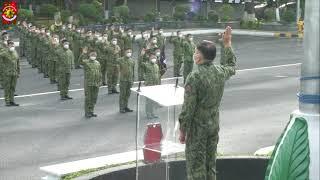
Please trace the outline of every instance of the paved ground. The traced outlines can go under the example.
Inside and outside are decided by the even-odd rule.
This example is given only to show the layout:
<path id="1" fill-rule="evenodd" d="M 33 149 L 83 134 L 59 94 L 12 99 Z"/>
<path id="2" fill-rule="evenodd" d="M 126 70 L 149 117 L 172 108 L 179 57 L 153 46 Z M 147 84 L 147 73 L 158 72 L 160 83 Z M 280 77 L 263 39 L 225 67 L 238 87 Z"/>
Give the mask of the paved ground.
<path id="1" fill-rule="evenodd" d="M 84 95 L 82 90 L 83 84 L 83 74 L 81 70 L 73 71 L 71 89 L 77 89 L 69 94 L 75 99 L 71 101 L 60 102 L 55 86 L 49 84 L 47 79 L 44 79 L 23 60 L 22 65 L 22 73 L 18 83 L 17 92 L 20 95 L 36 94 L 29 97 L 21 97 L 16 100 L 22 106 L 17 108 L 8 108 L 4 106 L 4 102 L 0 99 L 0 180 L 38 179 L 44 175 L 38 168 L 42 166 L 127 151 L 134 149 L 135 113 L 122 115 L 118 113 L 118 96 L 109 96 L 105 87 L 100 89 L 99 99 L 96 109 L 99 118 L 87 120 L 83 116 Z M 290 113 L 297 108 L 296 92 L 298 91 L 298 80 L 300 69 L 299 63 L 303 57 L 302 42 L 295 39 L 282 39 L 251 37 L 241 36 L 243 37 L 234 37 L 234 47 L 238 60 L 238 74 L 227 83 L 221 109 L 221 126 L 220 139 L 218 151 L 222 153 L 238 155 L 243 154 L 251 154 L 260 147 L 273 145 L 288 121 Z M 197 36 L 196 40 L 213 39 L 210 35 Z M 134 109 L 135 95 L 131 95 L 130 104 Z M 164 116 L 165 108 L 159 108 L 159 115 Z M 171 58 L 171 46 L 168 47 L 167 55 Z M 165 77 L 171 77 L 172 71 L 171 68 Z M 163 83 L 173 83 L 168 80 Z M 4 93 L 0 91 L 0 98 Z M 274 66 L 270 68 L 260 68 Z"/>

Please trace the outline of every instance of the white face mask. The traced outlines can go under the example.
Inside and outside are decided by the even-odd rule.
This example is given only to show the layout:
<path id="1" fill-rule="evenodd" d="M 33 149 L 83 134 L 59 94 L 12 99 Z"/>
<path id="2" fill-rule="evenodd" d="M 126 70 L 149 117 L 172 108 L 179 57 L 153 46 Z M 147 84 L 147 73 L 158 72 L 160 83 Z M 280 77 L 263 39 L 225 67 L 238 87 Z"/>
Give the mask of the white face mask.
<path id="1" fill-rule="evenodd" d="M 92 60 L 96 60 L 96 56 L 90 56 L 91 61 Z"/>
<path id="2" fill-rule="evenodd" d="M 128 32 L 128 35 L 131 36 L 132 34 L 132 32 Z"/>
<path id="3" fill-rule="evenodd" d="M 82 31 L 78 30 L 76 31 L 79 33 Z"/>
<path id="4" fill-rule="evenodd" d="M 189 38 L 190 41 L 193 41 L 193 38 Z"/>
<path id="5" fill-rule="evenodd" d="M 102 41 L 103 38 L 102 37 L 98 37 L 98 40 L 101 41 Z"/>
<path id="6" fill-rule="evenodd" d="M 8 44 L 6 40 L 3 42 L 6 46 Z"/>
<path id="7" fill-rule="evenodd" d="M 157 51 L 156 56 L 159 57 L 161 53 L 159 51 L 158 53 Z"/>
<path id="8" fill-rule="evenodd" d="M 112 41 L 113 46 L 114 45 L 117 45 L 117 41 Z"/>
<path id="9" fill-rule="evenodd" d="M 157 40 L 155 40 L 151 41 L 155 44 L 157 43 Z"/>
<path id="10" fill-rule="evenodd" d="M 144 38 L 148 38 L 148 35 L 147 34 L 143 34 L 143 36 Z"/>
<path id="11" fill-rule="evenodd" d="M 45 33 L 45 30 L 41 30 L 41 33 Z"/>
<path id="12" fill-rule="evenodd" d="M 127 55 L 126 53 L 127 57 L 131 57 L 132 55 L 132 53 L 127 53 Z"/>
<path id="13" fill-rule="evenodd" d="M 181 34 L 179 34 L 178 37 L 182 38 L 184 36 Z"/>
<path id="14" fill-rule="evenodd" d="M 59 44 L 59 39 L 55 38 L 54 37 L 54 42 L 57 44 Z"/>
<path id="15" fill-rule="evenodd" d="M 156 59 L 151 59 L 152 64 L 153 63 L 156 63 Z"/>
<path id="16" fill-rule="evenodd" d="M 66 49 L 69 49 L 69 45 L 64 45 L 65 50 Z"/>
<path id="17" fill-rule="evenodd" d="M 10 47 L 9 50 L 13 52 L 14 50 L 15 52 L 15 47 Z"/>
<path id="18" fill-rule="evenodd" d="M 159 35 L 160 33 L 162 36 L 163 32 L 164 31 L 159 31 Z"/>

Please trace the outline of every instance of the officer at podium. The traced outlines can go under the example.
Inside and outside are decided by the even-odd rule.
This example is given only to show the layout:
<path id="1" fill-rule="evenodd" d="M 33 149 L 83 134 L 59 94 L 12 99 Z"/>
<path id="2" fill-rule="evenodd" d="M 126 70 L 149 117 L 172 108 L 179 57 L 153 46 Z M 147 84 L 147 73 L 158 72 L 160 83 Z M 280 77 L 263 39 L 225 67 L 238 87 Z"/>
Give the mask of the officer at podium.
<path id="1" fill-rule="evenodd" d="M 204 41 L 198 45 L 194 54 L 194 61 L 197 67 L 188 77 L 185 84 L 185 91 L 184 102 L 181 113 L 179 117 L 180 127 L 180 143 L 186 143 L 186 153 L 187 174 L 188 180 L 216 180 L 216 153 L 219 136 L 218 137 L 219 127 L 219 108 L 224 89 L 224 84 L 231 76 L 235 74 L 236 59 L 231 46 L 231 28 L 227 27 L 223 36 L 225 61 L 225 65 L 214 65 L 213 62 L 216 56 L 216 48 L 214 43 L 208 41 Z"/>

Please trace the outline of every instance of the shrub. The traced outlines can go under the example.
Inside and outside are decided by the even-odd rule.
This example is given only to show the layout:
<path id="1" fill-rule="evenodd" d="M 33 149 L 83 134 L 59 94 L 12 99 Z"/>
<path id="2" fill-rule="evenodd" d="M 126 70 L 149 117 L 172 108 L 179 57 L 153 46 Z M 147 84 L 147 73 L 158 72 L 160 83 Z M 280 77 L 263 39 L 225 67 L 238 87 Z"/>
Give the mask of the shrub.
<path id="1" fill-rule="evenodd" d="M 282 17 L 283 21 L 290 23 L 290 22 L 294 22 L 296 17 L 295 16 L 296 14 L 294 10 L 290 10 L 288 9 L 284 11 Z"/>
<path id="2" fill-rule="evenodd" d="M 113 12 L 115 16 L 121 18 L 125 23 L 128 22 L 129 18 L 129 10 L 128 6 L 122 5 L 123 6 L 118 6 L 113 8 Z"/>
<path id="3" fill-rule="evenodd" d="M 275 10 L 272 8 L 267 8 L 266 10 L 265 8 L 264 15 L 264 19 L 268 22 L 276 20 L 275 19 Z"/>
<path id="4" fill-rule="evenodd" d="M 228 21 L 232 20 L 233 15 L 234 11 L 234 8 L 229 4 L 225 4 L 221 6 L 219 10 L 219 14 L 221 15 L 220 18 L 221 16 L 221 21 Z"/>
<path id="5" fill-rule="evenodd" d="M 240 23 L 240 28 L 245 29 L 260 29 L 261 27 L 262 22 L 258 20 L 254 21 L 247 21 L 241 20 Z"/>
<path id="6" fill-rule="evenodd" d="M 62 22 L 68 22 L 68 18 L 72 15 L 71 11 L 67 10 L 62 10 L 61 12 L 61 16 Z"/>
<path id="7" fill-rule="evenodd" d="M 83 3 L 84 4 L 80 4 L 78 13 L 83 17 L 81 18 L 80 19 L 80 24 L 84 24 L 93 23 L 101 22 L 103 19 L 103 13 L 95 4 Z"/>
<path id="8" fill-rule="evenodd" d="M 164 15 L 163 17 L 162 15 L 163 21 L 171 21 L 172 20 L 172 16 L 168 15 Z"/>
<path id="9" fill-rule="evenodd" d="M 42 4 L 40 7 L 39 16 L 46 17 L 53 17 L 56 12 L 58 12 L 58 8 L 55 6 L 51 4 Z"/>
<path id="10" fill-rule="evenodd" d="M 153 12 L 148 12 L 144 17 L 144 21 L 149 22 L 154 22 L 156 18 L 156 14 Z"/>
<path id="11" fill-rule="evenodd" d="M 23 20 L 31 21 L 33 18 L 33 12 L 29 10 L 25 9 L 19 9 L 18 16 L 18 18 L 20 21 Z"/>
<path id="12" fill-rule="evenodd" d="M 215 11 L 209 11 L 208 14 L 208 20 L 212 22 L 217 23 L 219 20 L 219 16 L 217 12 Z"/>
<path id="13" fill-rule="evenodd" d="M 190 9 L 189 5 L 177 5 L 175 9 L 174 18 L 178 20 L 185 20 L 186 16 L 186 15 L 190 10 Z"/>

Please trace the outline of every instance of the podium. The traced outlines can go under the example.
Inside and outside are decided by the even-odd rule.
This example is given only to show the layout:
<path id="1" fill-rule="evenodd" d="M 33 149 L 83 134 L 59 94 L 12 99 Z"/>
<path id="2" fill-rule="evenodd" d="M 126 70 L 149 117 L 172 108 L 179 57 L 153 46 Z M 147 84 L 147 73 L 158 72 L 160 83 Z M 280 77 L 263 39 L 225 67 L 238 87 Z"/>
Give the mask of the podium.
<path id="1" fill-rule="evenodd" d="M 170 169 L 169 162 L 178 158 L 180 154 L 184 154 L 185 145 L 179 143 L 179 128 L 178 117 L 181 111 L 184 98 L 184 88 L 173 84 L 163 84 L 165 85 L 148 86 L 132 88 L 130 90 L 137 94 L 136 104 L 137 102 L 136 119 L 136 176 L 136 180 L 145 180 L 156 175 L 158 180 L 170 180 Z M 143 168 L 147 166 L 154 166 L 154 168 Z M 152 171 L 146 171 L 146 169 L 152 169 Z M 157 168 L 161 164 L 162 168 Z"/>

